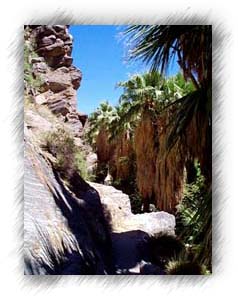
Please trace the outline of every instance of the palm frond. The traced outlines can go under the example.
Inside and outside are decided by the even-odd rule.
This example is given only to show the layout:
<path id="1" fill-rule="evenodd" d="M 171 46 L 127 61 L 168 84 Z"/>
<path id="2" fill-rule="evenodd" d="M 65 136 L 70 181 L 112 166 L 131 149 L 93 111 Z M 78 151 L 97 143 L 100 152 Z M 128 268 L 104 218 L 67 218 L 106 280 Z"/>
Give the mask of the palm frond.
<path id="1" fill-rule="evenodd" d="M 179 103 L 180 105 L 176 108 L 172 118 L 171 117 L 170 124 L 167 126 L 171 128 L 170 133 L 167 140 L 167 144 L 166 148 L 168 153 L 171 150 L 178 140 L 185 132 L 188 125 L 191 121 L 193 117 L 196 113 L 198 109 L 199 105 L 200 102 L 204 99 L 204 95 L 203 91 L 199 90 L 191 93 L 187 95 L 180 99 L 179 98 Z"/>
<path id="2" fill-rule="evenodd" d="M 166 71 L 170 64 L 175 59 L 177 59 L 180 66 L 183 71 L 186 78 L 192 78 L 196 83 L 196 77 L 200 83 L 206 81 L 211 81 L 211 47 L 212 43 L 211 26 L 205 25 L 182 25 L 178 26 L 168 25 L 132 25 L 134 26 L 129 26 L 125 32 L 125 36 L 130 39 L 131 47 L 129 57 L 131 59 L 140 59 L 147 64 L 151 64 L 151 70 L 159 70 L 162 72 Z"/>

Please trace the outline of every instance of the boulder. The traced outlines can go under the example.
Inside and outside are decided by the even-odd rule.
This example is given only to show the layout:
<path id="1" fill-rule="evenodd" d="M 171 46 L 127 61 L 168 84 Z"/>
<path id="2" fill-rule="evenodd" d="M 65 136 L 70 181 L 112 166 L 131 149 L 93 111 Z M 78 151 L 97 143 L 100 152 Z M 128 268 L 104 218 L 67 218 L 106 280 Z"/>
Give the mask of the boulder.
<path id="1" fill-rule="evenodd" d="M 54 30 L 57 32 L 61 32 L 61 31 L 65 32 L 66 30 L 66 26 L 64 25 L 54 25 Z"/>
<path id="2" fill-rule="evenodd" d="M 142 214 L 133 214 L 131 211 L 130 201 L 129 196 L 111 186 L 107 186 L 94 183 L 89 184 L 96 189 L 100 195 L 101 201 L 104 207 L 104 213 L 111 227 L 112 233 L 112 246 L 116 272 L 118 274 L 162 275 L 163 271 L 158 266 L 151 263 L 152 256 L 150 246 L 151 237 L 157 234 L 175 235 L 175 217 L 172 215 L 165 212 L 154 212 Z"/>
<path id="3" fill-rule="evenodd" d="M 70 72 L 70 68 L 64 66 L 62 67 L 57 68 L 58 73 L 59 72 L 68 73 Z"/>
<path id="4" fill-rule="evenodd" d="M 155 212 L 140 214 L 134 214 L 131 212 L 131 208 L 129 196 L 125 194 L 111 186 L 105 186 L 100 184 L 94 183 L 89 184 L 96 189 L 101 197 L 101 201 L 107 208 L 110 213 L 110 217 L 112 221 L 112 227 L 114 232 L 119 232 L 136 230 L 140 230 L 145 232 L 149 235 L 154 236 L 152 235 L 160 233 L 162 234 L 175 235 L 175 218 L 173 215 L 163 211 L 159 212 Z"/>
<path id="5" fill-rule="evenodd" d="M 67 107 L 69 108 L 69 112 L 77 111 L 76 110 L 76 94 L 75 90 L 71 87 L 68 88 L 60 92 L 58 92 L 56 93 L 51 91 L 51 95 L 49 96 L 48 101 L 49 105 L 51 103 L 58 102 L 63 101 L 61 102 L 67 103 Z"/>
<path id="6" fill-rule="evenodd" d="M 65 81 L 59 77 L 60 78 L 49 77 L 51 78 L 47 79 L 46 83 L 49 89 L 54 92 L 57 93 L 61 91 L 66 90 L 70 85 Z"/>
<path id="7" fill-rule="evenodd" d="M 64 44 L 69 46 L 72 47 L 73 41 L 70 39 L 66 39 L 68 40 L 64 41 Z"/>
<path id="8" fill-rule="evenodd" d="M 87 169 L 89 173 L 93 173 L 95 170 L 97 166 L 97 155 L 98 154 L 94 153 L 90 152 L 92 153 L 87 154 L 86 161 L 87 165 Z"/>
<path id="9" fill-rule="evenodd" d="M 125 222 L 126 227 L 145 231 L 146 232 L 150 235 L 152 236 L 159 233 L 167 235 L 175 235 L 175 218 L 173 215 L 166 212 L 161 211 L 159 212 L 154 212 L 139 214 L 134 214 L 128 219 Z"/>
<path id="10" fill-rule="evenodd" d="M 39 35 L 40 38 L 44 38 L 45 36 L 56 35 L 56 31 L 54 30 L 54 26 L 46 25 L 42 26 L 40 26 Z"/>

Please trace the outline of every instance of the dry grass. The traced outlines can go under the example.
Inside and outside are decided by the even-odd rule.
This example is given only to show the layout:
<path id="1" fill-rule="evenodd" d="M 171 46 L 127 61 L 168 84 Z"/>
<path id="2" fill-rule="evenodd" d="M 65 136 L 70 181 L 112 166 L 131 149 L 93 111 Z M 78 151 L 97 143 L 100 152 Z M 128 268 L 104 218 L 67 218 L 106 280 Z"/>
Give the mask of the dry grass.
<path id="1" fill-rule="evenodd" d="M 107 130 L 103 128 L 99 131 L 99 132 L 96 138 L 96 146 L 98 158 L 99 161 L 103 163 L 108 162 L 110 159 L 110 157 L 112 146 L 109 142 L 109 134 Z"/>
<path id="2" fill-rule="evenodd" d="M 156 142 L 157 136 L 150 115 L 146 113 L 143 115 L 140 123 L 137 127 L 135 133 L 134 147 L 136 155 L 137 174 L 136 175 L 137 185 L 140 193 L 146 204 L 152 197 L 154 190 L 154 183 L 156 171 L 156 159 L 157 155 Z"/>
<path id="3" fill-rule="evenodd" d="M 184 168 L 185 160 L 184 153 L 177 143 L 170 152 L 166 154 L 166 145 L 168 133 L 169 113 L 165 112 L 157 121 L 159 140 L 159 150 L 157 154 L 156 161 L 156 169 L 154 187 L 155 198 L 158 208 L 165 211 L 174 212 L 176 206 L 181 198 L 182 194 L 183 185 L 184 179 Z"/>
<path id="4" fill-rule="evenodd" d="M 132 154 L 133 156 L 133 151 L 132 142 L 128 133 L 129 132 L 125 132 L 125 133 L 121 135 L 117 138 L 114 156 L 115 165 L 116 173 L 116 178 L 121 178 L 119 179 L 124 180 L 130 177 L 130 173 L 132 169 L 132 166 L 133 162 L 131 158 Z"/>

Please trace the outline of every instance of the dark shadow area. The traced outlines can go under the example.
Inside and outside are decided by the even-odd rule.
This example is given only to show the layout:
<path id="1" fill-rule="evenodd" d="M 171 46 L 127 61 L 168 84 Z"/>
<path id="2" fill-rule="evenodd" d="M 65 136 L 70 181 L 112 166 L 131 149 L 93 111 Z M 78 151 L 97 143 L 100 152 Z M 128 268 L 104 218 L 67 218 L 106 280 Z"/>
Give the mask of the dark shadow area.
<path id="1" fill-rule="evenodd" d="M 183 246 L 179 240 L 176 237 L 164 235 L 160 235 L 151 237 L 145 232 L 140 230 L 134 230 L 120 233 L 112 233 L 113 251 L 114 257 L 117 274 L 130 275 L 138 274 L 143 275 L 166 275 L 165 264 L 171 259 L 178 256 L 183 250 Z"/>
<path id="2" fill-rule="evenodd" d="M 113 267 L 110 229 L 110 225 L 104 216 L 104 209 L 101 203 L 99 193 L 83 180 L 78 173 L 75 172 L 70 179 L 70 188 L 76 196 L 75 198 L 65 187 L 58 173 L 54 170 L 54 175 L 68 204 L 66 205 L 58 191 L 55 191 L 54 198 L 56 203 L 65 217 L 68 221 L 68 224 L 72 232 L 76 238 L 83 254 L 86 266 L 86 272 L 83 274 L 113 274 Z M 76 256 L 75 254 L 70 258 L 74 258 L 72 262 L 73 263 Z M 69 270 L 73 270 L 70 266 Z M 66 206 L 69 205 L 70 209 Z"/>
<path id="3" fill-rule="evenodd" d="M 123 270 L 123 274 L 133 274 L 133 271 L 128 271 L 136 266 L 143 260 L 148 262 L 150 258 L 149 247 L 149 236 L 146 232 L 139 230 L 133 230 L 129 231 L 120 233 L 112 233 L 113 250 L 115 265 L 117 270 Z M 134 273 L 137 274 L 139 273 Z"/>
<path id="4" fill-rule="evenodd" d="M 110 215 L 102 204 L 98 192 L 83 180 L 78 174 L 74 174 L 70 179 L 70 189 L 67 189 L 62 179 L 58 173 L 52 166 L 54 177 L 58 184 L 53 186 L 49 183 L 47 185 L 61 213 L 65 218 L 68 226 L 72 233 L 72 237 L 66 237 L 67 241 L 62 241 L 60 246 L 55 248 L 47 228 L 42 228 L 41 224 L 35 224 L 41 244 L 43 256 L 36 257 L 30 248 L 24 258 L 25 268 L 25 274 L 30 275 L 101 275 L 114 274 L 114 264 L 112 258 L 112 250 L 110 220 Z"/>
<path id="5" fill-rule="evenodd" d="M 164 270 L 165 268 L 166 263 L 170 260 L 174 258 L 179 257 L 180 254 L 185 251 L 185 248 L 182 242 L 176 237 L 168 235 L 163 235 L 160 234 L 153 236 L 149 241 L 148 245 L 150 253 L 151 261 L 152 263 L 157 265 L 162 269 Z"/>

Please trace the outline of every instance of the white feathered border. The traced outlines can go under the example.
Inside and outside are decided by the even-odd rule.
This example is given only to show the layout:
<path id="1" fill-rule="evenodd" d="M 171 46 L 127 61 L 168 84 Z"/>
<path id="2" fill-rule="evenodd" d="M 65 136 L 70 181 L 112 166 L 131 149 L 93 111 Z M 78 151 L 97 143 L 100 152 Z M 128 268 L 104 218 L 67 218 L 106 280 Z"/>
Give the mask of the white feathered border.
<path id="1" fill-rule="evenodd" d="M 228 184 L 228 167 L 225 163 L 232 161 L 225 156 L 228 150 L 231 135 L 227 131 L 229 123 L 227 106 L 232 105 L 227 88 L 228 82 L 231 78 L 229 67 L 233 65 L 228 61 L 233 59 L 229 54 L 234 38 L 230 30 L 228 16 L 221 17 L 221 5 L 219 10 L 220 14 L 216 15 L 216 1 L 211 5 L 204 6 L 199 10 L 197 4 L 195 9 L 191 6 L 169 5 L 169 1 L 162 3 L 148 0 L 140 6 L 139 0 L 130 5 L 128 1 L 122 1 L 124 6 L 113 1 L 109 2 L 101 1 L 93 4 L 88 0 L 86 5 L 81 2 L 71 5 L 65 1 L 54 1 L 54 5 L 49 5 L 25 1 L 21 1 L 17 7 L 14 3 L 9 3 L 8 11 L 19 9 L 19 15 L 18 20 L 12 19 L 9 13 L 6 20 L 3 29 L 8 32 L 7 20 L 14 25 L 15 31 L 9 30 L 7 38 L 8 43 L 7 48 L 8 57 L 4 57 L 7 61 L 8 70 L 11 74 L 11 81 L 3 85 L 1 89 L 9 89 L 8 96 L 1 99 L 1 103 L 8 100 L 7 114 L 6 118 L 1 119 L 1 126 L 6 126 L 10 131 L 10 142 L 14 150 L 10 149 L 8 158 L 12 160 L 10 174 L 14 175 L 14 199 L 8 199 L 5 194 L 9 188 L 13 188 L 13 184 L 9 182 L 9 187 L 3 185 L 3 193 L 1 201 L 10 201 L 6 216 L 12 218 L 1 223 L 1 229 L 8 234 L 10 243 L 7 247 L 9 256 L 5 258 L 6 250 L 0 258 L 5 262 L 1 271 L 1 281 L 3 290 L 9 286 L 7 290 L 9 294 L 15 289 L 17 298 L 31 299 L 33 295 L 48 298 L 63 299 L 71 297 L 87 297 L 108 298 L 134 297 L 138 298 L 153 297 L 159 298 L 168 297 L 179 299 L 187 299 L 186 295 L 196 299 L 207 296 L 214 297 L 228 289 L 230 280 L 232 286 L 232 278 L 228 279 L 223 276 L 230 273 L 226 268 L 229 264 L 228 256 L 230 255 L 227 246 L 231 242 L 231 238 L 236 239 L 234 228 L 227 226 L 233 222 L 229 218 L 231 196 Z M 23 155 L 23 29 L 24 24 L 132 24 L 213 24 L 213 30 L 213 275 L 205 277 L 201 276 L 82 276 L 23 276 L 23 215 L 24 211 L 23 190 L 23 176 L 24 170 Z M 2 238 L 1 247 L 5 247 L 5 234 Z M 234 269 L 237 264 L 234 256 Z M 4 204 L 1 212 L 4 216 Z M 1 172 L 4 178 L 4 167 Z M 3 139 L 1 148 L 5 146 Z M 10 284 L 4 283 L 5 279 Z M 27 14 L 23 12 L 25 7 Z M 14 273 L 14 278 L 10 277 Z"/>

